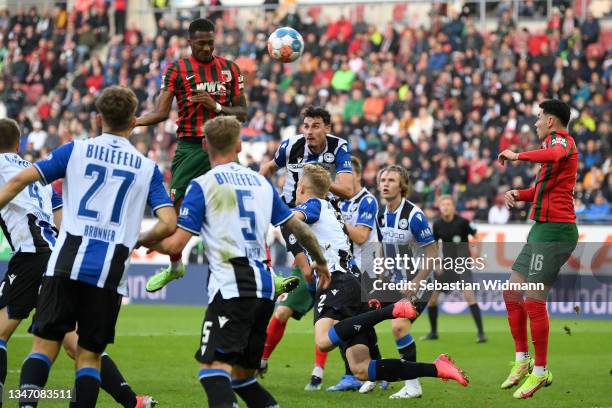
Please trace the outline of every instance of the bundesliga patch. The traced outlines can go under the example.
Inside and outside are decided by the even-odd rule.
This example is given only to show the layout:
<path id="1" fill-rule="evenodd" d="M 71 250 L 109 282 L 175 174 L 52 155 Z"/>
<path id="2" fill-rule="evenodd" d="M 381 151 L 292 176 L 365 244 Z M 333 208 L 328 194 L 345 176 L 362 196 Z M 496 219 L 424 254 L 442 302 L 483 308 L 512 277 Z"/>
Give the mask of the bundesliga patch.
<path id="1" fill-rule="evenodd" d="M 567 139 L 566 139 L 562 137 L 557 137 L 551 141 L 551 147 L 556 145 L 559 144 L 563 146 L 565 149 L 567 146 Z"/>

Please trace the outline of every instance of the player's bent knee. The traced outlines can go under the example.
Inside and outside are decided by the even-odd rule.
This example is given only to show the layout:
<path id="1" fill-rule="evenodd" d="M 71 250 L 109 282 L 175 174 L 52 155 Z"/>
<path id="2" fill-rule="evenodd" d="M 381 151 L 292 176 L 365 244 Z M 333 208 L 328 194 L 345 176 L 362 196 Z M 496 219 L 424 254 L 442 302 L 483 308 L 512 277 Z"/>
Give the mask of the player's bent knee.
<path id="1" fill-rule="evenodd" d="M 293 310 L 285 306 L 280 306 L 276 309 L 275 313 L 275 317 L 282 322 L 287 322 L 292 315 L 293 314 Z"/>
<path id="2" fill-rule="evenodd" d="M 332 343 L 327 335 L 323 336 L 320 336 L 324 338 L 319 338 L 315 339 L 315 343 L 318 349 L 323 352 L 327 352 L 332 351 L 335 347 L 336 346 Z"/>
<path id="3" fill-rule="evenodd" d="M 392 321 L 392 333 L 395 339 L 399 339 L 403 337 L 409 332 L 410 328 L 410 323 L 407 321 L 403 321 L 403 319 L 396 319 Z"/>

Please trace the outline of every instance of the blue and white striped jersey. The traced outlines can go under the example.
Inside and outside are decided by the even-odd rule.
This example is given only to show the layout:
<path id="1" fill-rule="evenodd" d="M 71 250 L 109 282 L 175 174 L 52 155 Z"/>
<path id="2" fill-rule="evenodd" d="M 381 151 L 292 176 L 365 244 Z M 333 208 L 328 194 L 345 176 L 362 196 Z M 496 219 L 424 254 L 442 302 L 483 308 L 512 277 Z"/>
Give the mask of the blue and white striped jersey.
<path id="1" fill-rule="evenodd" d="M 62 207 L 61 197 L 52 190 L 51 186 L 43 186 L 39 181 L 30 185 L 20 193 L 0 211 L 0 226 L 11 247 L 14 252 L 37 253 L 50 252 L 56 241 L 57 233 L 53 221 L 52 211 Z M 8 180 L 32 164 L 13 153 L 1 153 L 0 158 L 0 188 L 4 185 Z"/>
<path id="2" fill-rule="evenodd" d="M 424 252 L 422 248 L 435 242 L 433 234 L 425 214 L 420 208 L 413 203 L 403 198 L 399 206 L 394 212 L 390 212 L 387 207 L 378 213 L 377 221 L 379 238 L 382 243 L 385 258 L 408 255 L 415 258 L 423 256 Z M 405 271 L 393 271 L 396 280 L 407 279 L 412 279 Z"/>
<path id="3" fill-rule="evenodd" d="M 345 232 L 343 224 L 336 215 L 337 213 L 332 204 L 328 201 L 317 198 L 312 198 L 297 207 L 293 211 L 298 211 L 305 215 L 304 223 L 310 224 L 311 228 L 316 236 L 320 247 L 328 264 L 328 268 L 330 272 L 351 272 L 349 266 L 351 259 L 350 246 L 348 237 Z"/>
<path id="4" fill-rule="evenodd" d="M 163 185 L 163 178 L 155 163 L 138 152 L 126 138 L 109 134 L 103 134 L 95 138 L 72 142 L 59 147 L 47 159 L 34 163 L 46 184 L 64 177 L 62 192 L 64 207 L 62 223 L 57 243 L 50 258 L 46 276 L 61 276 L 115 291 L 127 297 L 127 272 L 130 260 L 130 254 L 137 241 L 146 203 L 154 210 L 173 205 Z"/>
<path id="5" fill-rule="evenodd" d="M 280 145 L 274 157 L 274 162 L 278 168 L 286 168 L 287 174 L 283 190 L 283 200 L 291 207 L 295 206 L 297 184 L 303 172 L 303 166 L 306 164 L 319 164 L 329 171 L 333 178 L 335 174 L 345 172 L 352 173 L 350 150 L 347 142 L 339 137 L 329 134 L 326 137 L 326 148 L 321 154 L 315 154 L 311 152 L 306 142 L 305 136 L 301 134 L 289 138 L 283 141 Z"/>
<path id="6" fill-rule="evenodd" d="M 378 235 L 376 229 L 376 220 L 378 209 L 378 203 L 375 197 L 364 187 L 363 189 L 356 194 L 349 200 L 341 201 L 340 208 L 345 223 L 354 227 L 358 225 L 362 225 L 371 229 L 367 239 L 364 243 L 360 245 L 352 242 L 352 254 L 359 268 L 362 269 L 361 260 L 362 246 L 372 242 L 378 242 Z"/>
<path id="7" fill-rule="evenodd" d="M 195 179 L 189 185 L 179 214 L 178 227 L 197 235 L 201 233 L 205 246 L 205 252 L 209 261 L 208 302 L 212 302 L 219 292 L 224 300 L 239 297 L 274 299 L 275 291 L 271 269 L 266 266 L 265 238 L 270 224 L 277 226 L 286 222 L 293 214 L 267 179 L 247 168 L 236 163 L 230 163 L 216 166 L 206 174 Z"/>

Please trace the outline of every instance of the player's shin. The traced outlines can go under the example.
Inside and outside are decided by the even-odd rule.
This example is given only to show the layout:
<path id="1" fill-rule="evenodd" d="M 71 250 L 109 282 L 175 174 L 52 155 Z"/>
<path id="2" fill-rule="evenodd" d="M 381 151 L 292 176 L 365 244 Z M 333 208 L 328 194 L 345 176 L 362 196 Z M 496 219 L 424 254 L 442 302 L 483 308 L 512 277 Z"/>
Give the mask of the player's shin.
<path id="1" fill-rule="evenodd" d="M 231 383 L 233 391 L 246 403 L 249 408 L 274 408 L 279 406 L 273 396 L 263 387 L 259 384 L 254 376 L 242 379 L 234 379 Z"/>
<path id="2" fill-rule="evenodd" d="M 75 377 L 75 401 L 70 403 L 70 408 L 95 408 L 99 392 L 101 379 L 99 370 L 92 367 L 82 367 L 76 371 Z"/>
<path id="3" fill-rule="evenodd" d="M 202 368 L 199 372 L 199 379 L 206 392 L 208 400 L 208 406 L 211 408 L 233 408 L 238 406 L 231 384 L 230 374 L 226 370 L 207 368 Z"/>
<path id="4" fill-rule="evenodd" d="M 515 344 L 516 360 L 519 361 L 529 358 L 529 353 L 527 331 L 527 312 L 523 298 L 522 293 L 516 291 L 508 290 L 503 292 L 503 297 L 505 302 L 510 330 Z"/>
<path id="5" fill-rule="evenodd" d="M 20 390 L 38 390 L 43 389 L 47 382 L 52 363 L 52 360 L 47 355 L 40 353 L 31 353 L 24 362 L 21 369 L 20 380 Z M 36 407 L 38 403 L 34 402 L 20 401 L 20 407 Z"/>
<path id="6" fill-rule="evenodd" d="M 4 384 L 6 379 L 7 373 L 7 342 L 4 340 L 0 340 L 0 392 L 3 392 L 4 388 Z M 2 405 L 0 401 L 0 408 Z"/>
<path id="7" fill-rule="evenodd" d="M 170 269 L 172 272 L 176 272 L 180 270 L 182 266 L 182 255 L 183 254 L 179 253 L 178 254 L 174 254 L 169 256 L 170 260 Z"/>
<path id="8" fill-rule="evenodd" d="M 328 335 L 330 341 L 335 346 L 357 335 L 360 331 L 369 329 L 381 322 L 385 320 L 392 319 L 400 316 L 395 316 L 398 303 L 389 305 L 381 309 L 371 311 L 345 319 L 339 322 L 329 330 Z M 404 303 L 409 304 L 409 302 Z"/>
<path id="9" fill-rule="evenodd" d="M 534 374 L 540 376 L 545 374 L 547 359 L 548 346 L 549 328 L 549 318 L 545 300 L 544 301 L 532 298 L 527 298 L 525 302 L 525 306 L 529 317 L 532 342 L 534 346 L 535 352 Z"/>
<path id="10" fill-rule="evenodd" d="M 124 378 L 116 365 L 109 355 L 103 352 L 101 360 L 101 368 L 100 372 L 101 378 L 101 388 L 114 398 L 114 400 L 126 408 L 132 408 L 136 406 L 137 401 L 137 397 L 136 395 Z"/>

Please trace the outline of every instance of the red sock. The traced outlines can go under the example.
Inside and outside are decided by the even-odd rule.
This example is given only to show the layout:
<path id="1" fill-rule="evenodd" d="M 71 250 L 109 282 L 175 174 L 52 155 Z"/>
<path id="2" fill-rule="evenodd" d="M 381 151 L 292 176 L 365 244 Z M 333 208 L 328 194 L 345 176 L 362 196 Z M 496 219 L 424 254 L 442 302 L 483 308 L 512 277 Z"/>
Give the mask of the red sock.
<path id="1" fill-rule="evenodd" d="M 511 332 L 514 339 L 516 352 L 529 352 L 527 332 L 527 311 L 520 292 L 508 290 L 509 291 L 503 291 L 503 296 L 507 310 L 508 320 Z"/>
<path id="2" fill-rule="evenodd" d="M 547 363 L 548 342 L 549 332 L 549 318 L 546 303 L 547 302 L 531 298 L 526 298 L 525 305 L 530 322 L 530 328 L 532 341 L 535 351 L 535 365 L 545 367 Z"/>
<path id="3" fill-rule="evenodd" d="M 283 322 L 275 316 L 273 316 L 269 323 L 267 330 L 267 336 L 262 357 L 262 359 L 267 360 L 270 356 L 274 350 L 277 345 L 283 337 L 287 322 Z"/>
<path id="4" fill-rule="evenodd" d="M 181 260 L 182 258 L 182 253 L 177 253 L 179 254 L 169 255 L 171 263 L 172 262 L 176 262 Z"/>
<path id="5" fill-rule="evenodd" d="M 328 357 L 328 353 L 320 351 L 316 344 L 315 345 L 315 366 L 324 369 Z"/>

